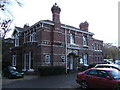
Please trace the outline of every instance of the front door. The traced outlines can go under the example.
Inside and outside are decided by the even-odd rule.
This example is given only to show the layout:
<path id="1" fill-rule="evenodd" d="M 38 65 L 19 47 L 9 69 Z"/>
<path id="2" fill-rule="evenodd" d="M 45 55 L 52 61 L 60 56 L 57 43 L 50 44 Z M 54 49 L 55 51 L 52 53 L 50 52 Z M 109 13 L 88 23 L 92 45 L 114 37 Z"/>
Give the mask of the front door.
<path id="1" fill-rule="evenodd" d="M 70 59 L 70 70 L 73 70 L 74 68 L 74 58 L 71 54 Z"/>
<path id="2" fill-rule="evenodd" d="M 30 71 L 34 71 L 33 68 L 33 57 L 32 52 L 26 52 L 28 53 L 24 53 L 24 58 L 23 67 L 23 71 L 27 71 L 26 70 Z"/>

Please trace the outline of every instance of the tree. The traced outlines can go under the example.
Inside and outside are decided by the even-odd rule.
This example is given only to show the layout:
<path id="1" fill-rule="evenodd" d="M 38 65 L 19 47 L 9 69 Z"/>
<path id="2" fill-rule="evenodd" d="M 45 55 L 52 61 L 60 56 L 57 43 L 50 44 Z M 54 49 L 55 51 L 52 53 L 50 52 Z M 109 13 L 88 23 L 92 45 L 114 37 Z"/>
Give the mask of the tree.
<path id="1" fill-rule="evenodd" d="M 19 0 L 1 0 L 0 3 L 0 12 L 5 14 L 4 16 L 0 17 L 0 37 L 2 37 L 4 39 L 7 33 L 11 30 L 10 26 L 13 21 L 13 18 L 7 17 L 6 19 L 6 14 L 5 13 L 10 14 L 12 16 L 13 16 L 11 12 L 10 13 L 10 9 L 7 8 L 9 8 L 9 4 L 10 5 L 14 2 L 16 2 L 20 7 L 24 4 Z"/>
<path id="2" fill-rule="evenodd" d="M 11 49 L 14 45 L 14 40 L 10 38 L 6 38 L 8 39 L 4 39 L 2 43 L 2 68 L 3 68 L 7 66 L 11 65 L 12 58 L 10 57 L 12 57 L 11 53 Z"/>
<path id="3" fill-rule="evenodd" d="M 7 32 L 9 32 L 11 30 L 10 27 L 10 26 L 12 22 L 12 20 L 4 20 L 1 25 L 1 28 L 3 32 L 1 35 L 2 38 L 4 39 Z"/>
<path id="4" fill-rule="evenodd" d="M 119 55 L 120 52 L 118 47 L 116 46 L 114 46 L 110 43 L 104 43 L 103 49 L 104 51 L 104 58 L 107 59 L 111 59 L 115 60 L 118 59 Z"/>
<path id="5" fill-rule="evenodd" d="M 4 11 L 4 10 L 8 10 L 6 9 L 6 5 L 10 5 L 11 3 L 15 2 L 20 6 L 24 5 L 23 4 L 21 0 L 1 0 L 0 3 L 0 9 Z"/>

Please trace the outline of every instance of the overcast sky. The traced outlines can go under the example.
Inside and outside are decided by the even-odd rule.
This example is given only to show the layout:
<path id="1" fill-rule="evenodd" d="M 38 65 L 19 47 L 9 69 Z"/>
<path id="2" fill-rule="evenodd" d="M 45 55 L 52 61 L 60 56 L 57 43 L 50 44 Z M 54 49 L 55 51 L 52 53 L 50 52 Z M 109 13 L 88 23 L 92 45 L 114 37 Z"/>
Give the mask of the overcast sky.
<path id="1" fill-rule="evenodd" d="M 13 24 L 19 27 L 23 27 L 24 24 L 29 23 L 29 25 L 32 25 L 37 22 L 41 20 L 47 20 L 45 19 L 52 20 L 52 17 L 51 8 L 55 2 L 56 3 L 57 3 L 61 9 L 60 18 L 61 23 L 73 26 L 79 28 L 79 25 L 81 22 L 88 21 L 89 25 L 89 31 L 95 33 L 94 38 L 101 40 L 102 40 L 106 43 L 112 43 L 115 45 L 117 45 L 118 41 L 118 1 L 120 0 L 23 0 L 24 5 L 23 6 L 22 8 L 17 6 L 15 4 L 11 6 L 11 10 L 13 13 L 15 19 Z M 6 36 L 10 36 L 11 32 L 10 33 Z"/>

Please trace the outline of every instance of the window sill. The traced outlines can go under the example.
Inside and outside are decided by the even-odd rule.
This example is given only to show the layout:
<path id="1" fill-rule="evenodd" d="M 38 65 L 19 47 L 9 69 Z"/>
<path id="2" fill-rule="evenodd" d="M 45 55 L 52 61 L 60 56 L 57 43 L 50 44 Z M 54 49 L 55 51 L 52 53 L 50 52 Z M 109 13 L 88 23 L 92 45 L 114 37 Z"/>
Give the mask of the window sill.
<path id="1" fill-rule="evenodd" d="M 84 64 L 84 66 L 90 66 L 88 64 Z"/>
<path id="2" fill-rule="evenodd" d="M 26 69 L 22 69 L 22 71 L 26 71 Z"/>
<path id="3" fill-rule="evenodd" d="M 84 45 L 82 46 L 88 48 L 88 45 Z"/>
<path id="4" fill-rule="evenodd" d="M 15 45 L 15 47 L 19 47 L 19 45 Z"/>
<path id="5" fill-rule="evenodd" d="M 34 72 L 34 69 L 29 69 L 28 72 Z"/>
<path id="6" fill-rule="evenodd" d="M 50 62 L 45 62 L 45 64 L 50 64 Z"/>
<path id="7" fill-rule="evenodd" d="M 70 45 L 77 45 L 74 43 L 70 43 Z"/>
<path id="8" fill-rule="evenodd" d="M 16 67 L 16 65 L 11 65 L 14 67 Z"/>

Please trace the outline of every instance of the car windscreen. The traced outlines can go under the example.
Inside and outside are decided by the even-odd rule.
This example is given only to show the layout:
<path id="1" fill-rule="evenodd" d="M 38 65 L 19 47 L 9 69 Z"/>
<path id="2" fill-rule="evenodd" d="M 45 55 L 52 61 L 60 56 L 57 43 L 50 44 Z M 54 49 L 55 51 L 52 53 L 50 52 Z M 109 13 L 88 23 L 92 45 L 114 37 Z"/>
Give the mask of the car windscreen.
<path id="1" fill-rule="evenodd" d="M 115 79 L 120 79 L 120 71 L 116 70 L 112 70 L 108 72 L 112 75 L 112 77 Z"/>
<path id="2" fill-rule="evenodd" d="M 9 70 L 16 71 L 16 68 L 14 67 L 9 67 Z"/>
<path id="3" fill-rule="evenodd" d="M 96 66 L 96 68 L 110 68 L 110 66 Z"/>

